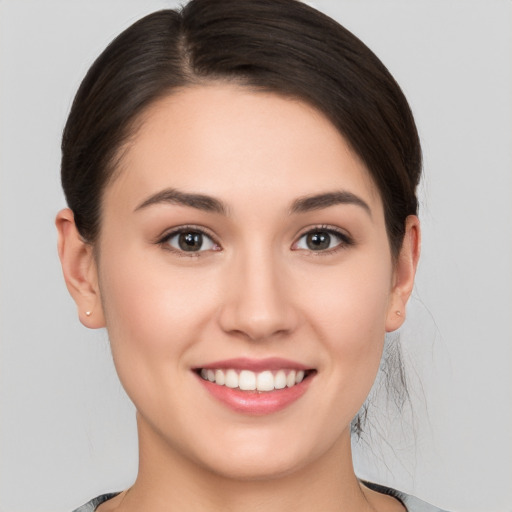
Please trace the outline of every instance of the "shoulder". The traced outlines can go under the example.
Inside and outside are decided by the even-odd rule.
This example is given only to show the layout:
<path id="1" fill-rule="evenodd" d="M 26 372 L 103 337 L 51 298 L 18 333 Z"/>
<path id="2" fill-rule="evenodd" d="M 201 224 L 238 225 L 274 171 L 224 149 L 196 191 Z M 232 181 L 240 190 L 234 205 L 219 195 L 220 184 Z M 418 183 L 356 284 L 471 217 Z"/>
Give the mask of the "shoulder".
<path id="1" fill-rule="evenodd" d="M 94 512 L 99 505 L 108 500 L 113 498 L 119 494 L 118 492 L 114 493 L 110 493 L 101 495 L 91 500 L 87 503 L 76 509 L 72 512 Z"/>
<path id="2" fill-rule="evenodd" d="M 448 512 L 437 507 L 427 503 L 414 496 L 404 493 L 388 487 L 370 482 L 362 481 L 365 486 L 377 492 L 391 496 L 400 501 L 405 507 L 408 512 Z"/>
<path id="3" fill-rule="evenodd" d="M 406 508 L 408 512 L 448 512 L 429 504 L 415 497 L 388 487 L 365 481 L 361 481 L 365 486 L 377 492 L 391 496 L 399 500 Z M 87 503 L 78 508 L 74 512 L 94 512 L 98 506 L 108 500 L 113 498 L 120 493 L 115 492 L 101 495 L 91 500 Z"/>

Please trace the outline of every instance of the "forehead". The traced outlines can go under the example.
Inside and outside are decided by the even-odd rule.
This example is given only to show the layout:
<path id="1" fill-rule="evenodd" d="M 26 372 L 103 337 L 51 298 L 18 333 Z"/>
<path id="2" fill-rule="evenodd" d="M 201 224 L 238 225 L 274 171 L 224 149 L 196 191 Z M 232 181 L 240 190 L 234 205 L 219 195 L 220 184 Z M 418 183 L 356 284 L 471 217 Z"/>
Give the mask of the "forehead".
<path id="1" fill-rule="evenodd" d="M 183 89 L 153 103 L 143 114 L 123 153 L 116 179 L 110 188 L 129 190 L 132 196 L 139 196 L 172 186 L 180 189 L 206 193 L 221 197 L 227 193 L 250 196 L 253 201 L 259 196 L 283 200 L 284 196 L 295 197 L 339 188 L 350 189 L 365 197 L 367 201 L 380 202 L 379 194 L 367 169 L 332 123 L 320 112 L 306 103 L 295 99 L 231 84 L 212 84 Z"/>

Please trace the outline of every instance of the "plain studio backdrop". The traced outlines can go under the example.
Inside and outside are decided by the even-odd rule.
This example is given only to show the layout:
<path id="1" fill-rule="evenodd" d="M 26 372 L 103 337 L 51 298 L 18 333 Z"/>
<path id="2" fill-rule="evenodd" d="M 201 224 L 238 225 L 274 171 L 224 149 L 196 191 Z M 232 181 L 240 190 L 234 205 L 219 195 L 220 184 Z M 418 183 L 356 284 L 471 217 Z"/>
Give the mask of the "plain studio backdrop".
<path id="1" fill-rule="evenodd" d="M 410 380 L 413 409 L 399 416 L 387 402 L 376 400 L 366 438 L 355 444 L 358 475 L 405 490 L 454 512 L 512 512 L 512 151 L 512 2 L 505 0 L 324 0 L 310 3 L 340 21 L 372 48 L 399 81 L 415 113 L 424 149 L 425 176 L 420 188 L 423 252 L 413 299 L 408 307 L 408 319 L 399 336 Z M 152 0 L 81 1 L 70 0 L 0 0 L 0 65 L 1 323 L 0 396 L 1 418 L 0 511 L 5 512 L 67 512 L 99 493 L 128 487 L 136 474 L 137 457 L 134 412 L 114 372 L 105 331 L 88 331 L 78 322 L 75 307 L 65 288 L 56 251 L 55 213 L 65 205 L 59 182 L 60 136 L 75 91 L 90 64 L 114 36 L 143 15 L 177 3 Z"/>

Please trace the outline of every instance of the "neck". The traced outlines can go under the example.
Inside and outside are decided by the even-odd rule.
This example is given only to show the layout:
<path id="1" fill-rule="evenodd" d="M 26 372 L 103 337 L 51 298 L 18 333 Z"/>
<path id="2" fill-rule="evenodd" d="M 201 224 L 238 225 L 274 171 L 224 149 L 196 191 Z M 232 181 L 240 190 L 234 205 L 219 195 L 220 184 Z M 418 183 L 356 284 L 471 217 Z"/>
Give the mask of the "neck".
<path id="1" fill-rule="evenodd" d="M 138 416 L 139 444 L 139 473 L 136 481 L 127 493 L 120 497 L 117 506 L 124 512 L 147 510 L 155 512 L 179 511 L 194 512 L 241 511 L 245 512 L 293 510 L 297 512 L 316 510 L 327 512 L 344 511 L 372 511 L 367 498 L 353 471 L 349 431 L 345 432 L 332 448 L 306 465 L 283 474 L 247 479 L 238 479 L 232 475 L 219 474 L 211 469 L 193 461 L 180 452 L 179 447 L 171 447 Z"/>

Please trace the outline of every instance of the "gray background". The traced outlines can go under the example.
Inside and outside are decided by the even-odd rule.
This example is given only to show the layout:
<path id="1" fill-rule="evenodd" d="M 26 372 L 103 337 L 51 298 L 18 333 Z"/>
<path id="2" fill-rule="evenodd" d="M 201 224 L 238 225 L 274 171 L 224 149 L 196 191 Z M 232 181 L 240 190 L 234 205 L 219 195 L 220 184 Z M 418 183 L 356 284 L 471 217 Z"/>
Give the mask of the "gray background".
<path id="1" fill-rule="evenodd" d="M 512 2 L 505 0 L 363 0 L 310 2 L 345 24 L 377 53 L 402 85 L 416 116 L 424 146 L 426 175 L 420 190 L 424 239 L 422 261 L 406 325 L 400 334 L 411 381 L 414 412 L 404 414 L 403 424 L 393 418 L 373 429 L 373 439 L 355 446 L 359 475 L 414 493 L 452 511 L 512 511 L 512 205 L 512 92 Z M 75 308 L 65 289 L 56 253 L 55 214 L 64 204 L 59 182 L 59 138 L 75 90 L 92 60 L 116 34 L 147 12 L 176 4 L 157 0 L 57 1 L 0 0 L 0 332 L 1 336 L 0 383 L 1 430 L 0 439 L 0 511 L 6 512 L 68 511 L 101 492 L 129 486 L 136 472 L 136 440 L 134 413 L 114 373 L 105 332 L 85 330 L 77 320 Z"/>

